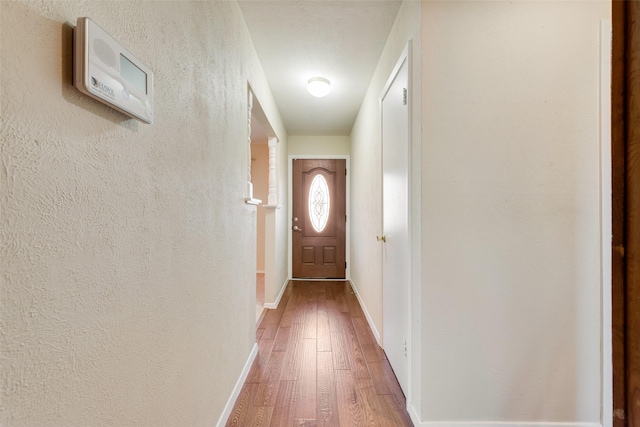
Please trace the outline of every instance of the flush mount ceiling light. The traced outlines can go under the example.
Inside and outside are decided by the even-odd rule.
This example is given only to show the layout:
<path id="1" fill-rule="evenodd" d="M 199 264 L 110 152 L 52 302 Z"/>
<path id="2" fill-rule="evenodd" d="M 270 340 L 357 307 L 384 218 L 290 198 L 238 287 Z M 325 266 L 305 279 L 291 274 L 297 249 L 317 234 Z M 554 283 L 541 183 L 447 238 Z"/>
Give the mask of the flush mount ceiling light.
<path id="1" fill-rule="evenodd" d="M 330 86 L 330 82 L 328 79 L 321 77 L 314 77 L 309 79 L 307 89 L 310 94 L 316 97 L 323 97 L 327 95 L 331 90 Z"/>

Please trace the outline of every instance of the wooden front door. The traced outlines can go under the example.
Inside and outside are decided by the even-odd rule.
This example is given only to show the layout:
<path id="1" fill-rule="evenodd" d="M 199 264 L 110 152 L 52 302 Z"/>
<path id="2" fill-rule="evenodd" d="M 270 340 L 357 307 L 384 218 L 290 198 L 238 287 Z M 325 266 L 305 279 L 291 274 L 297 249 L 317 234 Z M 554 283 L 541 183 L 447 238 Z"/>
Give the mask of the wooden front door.
<path id="1" fill-rule="evenodd" d="M 292 188 L 292 274 L 294 278 L 345 278 L 346 260 L 345 240 L 346 218 L 346 159 L 293 159 Z"/>
<path id="2" fill-rule="evenodd" d="M 612 6 L 613 41 L 612 80 L 612 136 L 613 224 L 612 257 L 613 279 L 612 285 L 613 367 L 613 427 L 640 427 L 640 421 L 640 1 L 613 1 Z"/>

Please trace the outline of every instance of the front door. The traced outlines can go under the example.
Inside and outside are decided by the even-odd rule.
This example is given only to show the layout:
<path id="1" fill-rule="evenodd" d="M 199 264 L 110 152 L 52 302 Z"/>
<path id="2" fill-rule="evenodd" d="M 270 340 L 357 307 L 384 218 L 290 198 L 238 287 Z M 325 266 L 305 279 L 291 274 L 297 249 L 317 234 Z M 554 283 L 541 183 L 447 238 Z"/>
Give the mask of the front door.
<path id="1" fill-rule="evenodd" d="M 346 159 L 293 159 L 292 188 L 292 274 L 294 278 L 345 278 L 346 258 L 345 252 L 346 206 Z"/>

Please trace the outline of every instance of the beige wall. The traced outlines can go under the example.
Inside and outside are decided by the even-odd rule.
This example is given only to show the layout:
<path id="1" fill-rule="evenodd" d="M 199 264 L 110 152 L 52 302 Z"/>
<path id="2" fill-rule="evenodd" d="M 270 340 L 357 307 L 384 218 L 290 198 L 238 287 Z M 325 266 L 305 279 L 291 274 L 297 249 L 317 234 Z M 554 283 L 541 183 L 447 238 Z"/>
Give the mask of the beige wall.
<path id="1" fill-rule="evenodd" d="M 262 206 L 267 203 L 268 193 L 269 153 L 268 144 L 252 144 L 252 180 L 254 192 L 254 198 L 261 200 L 263 204 L 258 206 L 257 211 L 257 237 L 256 260 L 256 267 L 259 272 L 264 272 L 265 268 L 265 208 Z"/>
<path id="2" fill-rule="evenodd" d="M 288 144 L 289 155 L 350 155 L 350 136 L 311 136 L 289 135 Z"/>
<path id="3" fill-rule="evenodd" d="M 601 20 L 610 20 L 610 3 L 605 1 L 548 2 L 528 1 L 447 1 L 423 3 L 423 33 L 422 270 L 423 306 L 422 419 L 429 421 L 511 423 L 526 421 L 599 425 L 601 406 L 601 354 L 599 188 L 599 57 Z"/>
<path id="4" fill-rule="evenodd" d="M 277 297 L 281 294 L 289 279 L 288 265 L 289 253 L 288 235 L 290 228 L 290 218 L 288 212 L 288 143 L 286 138 L 278 142 L 276 160 L 277 165 L 276 169 L 277 181 L 277 208 L 270 213 L 266 212 L 265 217 L 273 216 L 275 225 L 273 232 L 274 234 L 275 247 L 273 255 L 275 259 L 274 284 L 274 291 L 272 295 L 265 294 L 265 301 L 269 300 L 275 302 Z"/>
<path id="5" fill-rule="evenodd" d="M 2 1 L 1 7 L 1 64 L 2 152 L 0 191 L 2 258 L 0 327 L 2 403 L 0 424 L 8 426 L 215 426 L 255 341 L 255 289 L 256 207 L 244 204 L 247 163 L 247 80 L 277 132 L 286 157 L 286 135 L 236 2 L 156 2 Z M 63 23 L 75 23 L 78 16 L 90 16 L 155 71 L 155 124 L 147 125 L 128 118 L 83 95 L 71 86 L 71 32 Z M 280 182 L 279 189 L 286 203 L 286 183 Z M 286 270 L 286 257 L 278 267 Z"/>

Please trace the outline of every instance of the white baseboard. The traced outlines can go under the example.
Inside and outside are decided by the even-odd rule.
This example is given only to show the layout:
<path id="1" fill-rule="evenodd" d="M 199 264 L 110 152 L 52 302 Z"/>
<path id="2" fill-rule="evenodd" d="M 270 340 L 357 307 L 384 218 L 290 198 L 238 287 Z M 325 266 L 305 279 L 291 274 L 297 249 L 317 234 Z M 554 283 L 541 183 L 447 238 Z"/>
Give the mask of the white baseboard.
<path id="1" fill-rule="evenodd" d="M 423 425 L 421 419 L 420 421 L 420 416 L 418 411 L 416 409 L 412 404 L 408 404 L 407 410 L 411 419 L 412 423 L 413 421 L 414 426 L 419 426 Z"/>
<path id="2" fill-rule="evenodd" d="M 290 279 L 287 278 L 284 283 L 281 287 L 281 289 L 274 303 L 265 303 L 263 306 L 268 309 L 277 309 L 277 308 L 282 297 L 285 291 L 287 286 Z"/>
<path id="3" fill-rule="evenodd" d="M 360 294 L 355 283 L 351 280 L 349 280 L 355 293 L 357 298 L 364 313 L 367 321 L 373 333 L 375 338 L 378 345 L 382 346 L 381 336 L 374 324 L 368 311 L 366 306 L 360 297 Z"/>
<path id="4" fill-rule="evenodd" d="M 601 427 L 600 423 L 561 422 L 529 422 L 525 421 L 521 422 L 508 422 L 496 421 L 492 422 L 488 421 L 445 421 L 439 422 L 431 421 L 419 421 L 414 418 L 415 411 L 411 411 L 410 414 L 412 420 L 415 426 L 432 427 Z"/>
<path id="5" fill-rule="evenodd" d="M 258 353 L 258 345 L 259 344 L 255 343 L 242 371 L 240 376 L 237 381 L 235 386 L 226 404 L 223 412 L 218 421 L 216 425 L 218 427 L 224 427 L 232 411 L 236 401 L 238 397 L 250 370 L 253 363 Z"/>

